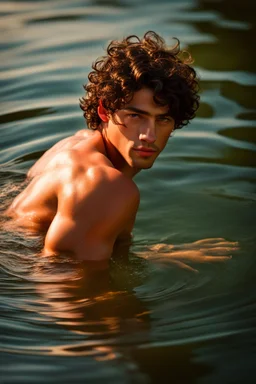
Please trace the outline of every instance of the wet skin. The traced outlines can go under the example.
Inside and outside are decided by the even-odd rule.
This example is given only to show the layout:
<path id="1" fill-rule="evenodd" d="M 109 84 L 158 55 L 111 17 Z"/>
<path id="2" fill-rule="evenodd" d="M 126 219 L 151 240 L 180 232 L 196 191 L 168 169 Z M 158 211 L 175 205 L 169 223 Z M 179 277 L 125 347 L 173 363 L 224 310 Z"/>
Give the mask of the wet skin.
<path id="1" fill-rule="evenodd" d="M 155 104 L 151 90 L 145 88 L 135 93 L 131 102 L 113 116 L 109 116 L 101 104 L 98 108 L 98 113 L 102 121 L 98 131 L 81 130 L 73 136 L 60 141 L 43 155 L 28 172 L 28 177 L 31 181 L 21 194 L 17 196 L 6 213 L 16 219 L 17 224 L 40 230 L 46 230 L 44 254 L 56 254 L 67 251 L 72 253 L 80 260 L 108 260 L 112 254 L 115 243 L 125 241 L 130 238 L 139 204 L 139 190 L 132 179 L 140 170 L 150 168 L 165 146 L 170 135 L 174 128 L 174 121 L 168 113 L 168 107 Z"/>

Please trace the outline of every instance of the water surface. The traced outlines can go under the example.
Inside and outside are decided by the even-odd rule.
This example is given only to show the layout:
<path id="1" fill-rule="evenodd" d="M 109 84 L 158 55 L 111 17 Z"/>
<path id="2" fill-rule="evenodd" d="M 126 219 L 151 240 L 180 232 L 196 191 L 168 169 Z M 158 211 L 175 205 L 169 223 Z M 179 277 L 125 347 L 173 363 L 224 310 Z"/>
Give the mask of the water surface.
<path id="1" fill-rule="evenodd" d="M 105 1 L 9 1 L 0 3 L 1 55 L 0 69 L 1 125 L 0 159 L 1 211 L 5 208 L 20 189 L 30 166 L 55 142 L 84 127 L 84 121 L 78 101 L 93 60 L 100 56 L 110 40 L 133 34 L 141 35 L 148 30 L 154 30 L 164 36 L 170 45 L 176 35 L 181 41 L 182 47 L 192 52 L 201 81 L 201 105 L 196 118 L 188 127 L 176 132 L 153 168 L 135 177 L 141 192 L 141 203 L 134 231 L 134 240 L 128 259 L 112 260 L 109 271 L 91 272 L 82 264 L 66 257 L 49 259 L 40 257 L 42 239 L 32 234 L 12 230 L 2 218 L 0 235 L 1 355 L 2 383 L 97 383 L 103 381 L 109 383 L 252 383 L 255 357 L 255 156 L 256 143 L 255 118 L 255 91 L 256 79 L 252 57 L 254 22 L 253 2 L 248 1 L 165 0 L 153 1 Z M 156 243 L 183 245 L 207 238 L 220 238 L 239 243 L 239 251 L 231 252 L 233 258 L 224 262 L 188 262 L 189 269 L 183 268 L 169 257 L 158 257 L 149 252 L 141 256 L 141 250 Z"/>

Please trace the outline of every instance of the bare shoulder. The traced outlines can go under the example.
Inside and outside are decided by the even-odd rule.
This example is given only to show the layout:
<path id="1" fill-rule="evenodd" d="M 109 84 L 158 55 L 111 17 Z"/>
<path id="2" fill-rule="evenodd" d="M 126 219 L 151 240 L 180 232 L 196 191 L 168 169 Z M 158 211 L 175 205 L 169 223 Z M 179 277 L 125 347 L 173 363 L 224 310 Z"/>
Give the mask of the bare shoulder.
<path id="1" fill-rule="evenodd" d="M 122 204 L 126 206 L 133 205 L 136 207 L 139 203 L 140 194 L 137 186 L 133 181 L 111 166 L 104 164 L 104 160 L 103 155 L 97 154 L 97 158 L 99 165 L 95 165 L 94 161 L 92 161 L 92 165 L 85 167 L 81 161 L 77 157 L 80 155 L 75 152 L 63 155 L 71 161 L 72 165 L 65 172 L 61 185 L 59 197 L 59 203 L 64 202 L 66 207 L 70 203 L 72 207 L 72 212 L 81 213 L 81 208 L 88 209 L 91 202 L 93 202 L 96 213 L 105 206 L 105 210 L 112 210 Z"/>
<path id="2" fill-rule="evenodd" d="M 97 188 L 96 189 L 105 201 L 106 204 L 111 205 L 112 201 L 114 205 L 120 203 L 125 203 L 126 205 L 133 204 L 138 205 L 140 196 L 139 190 L 137 186 L 132 179 L 128 178 L 118 170 L 112 167 L 108 166 L 102 166 L 98 167 L 93 167 L 87 171 L 87 177 L 97 184 Z M 102 196 L 101 194 L 104 190 L 104 195 Z"/>
<path id="3" fill-rule="evenodd" d="M 69 182 L 63 183 L 58 195 L 58 211 L 47 233 L 45 244 L 45 252 L 72 251 L 78 258 L 89 259 L 104 259 L 109 258 L 112 252 L 114 244 L 119 237 L 131 232 L 135 219 L 139 203 L 139 192 L 137 187 L 134 182 L 115 169 L 106 165 L 92 166 L 86 169 L 76 163 L 72 171 Z"/>
<path id="4" fill-rule="evenodd" d="M 87 144 L 88 139 L 97 139 L 98 132 L 92 132 L 87 129 L 85 129 L 77 132 L 73 135 L 65 138 L 61 140 L 54 145 L 44 153 L 42 157 L 34 164 L 28 172 L 27 177 L 32 178 L 40 174 L 49 168 L 50 165 L 51 169 L 55 164 L 60 164 L 63 159 L 66 158 L 65 160 L 69 160 L 71 154 L 73 149 L 75 149 L 78 145 L 82 146 Z M 70 162 L 67 164 L 71 164 Z"/>

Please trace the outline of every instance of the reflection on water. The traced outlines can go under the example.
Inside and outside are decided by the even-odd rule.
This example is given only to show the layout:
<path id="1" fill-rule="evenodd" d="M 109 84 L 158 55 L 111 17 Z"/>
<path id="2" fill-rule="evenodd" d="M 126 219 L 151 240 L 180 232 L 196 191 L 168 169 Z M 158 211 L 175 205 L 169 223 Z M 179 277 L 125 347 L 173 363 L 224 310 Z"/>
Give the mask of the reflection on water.
<path id="1" fill-rule="evenodd" d="M 164 35 L 171 45 L 173 36 L 180 38 L 183 47 L 191 51 L 201 78 L 201 105 L 196 118 L 189 126 L 175 133 L 153 169 L 136 176 L 142 199 L 129 256 L 112 259 L 110 268 L 97 270 L 67 257 L 41 258 L 42 238 L 14 227 L 2 217 L 0 236 L 1 348 L 2 378 L 4 383 L 90 382 L 129 383 L 230 383 L 251 382 L 254 368 L 255 344 L 255 171 L 255 77 L 251 49 L 254 42 L 254 21 L 253 2 L 233 0 L 211 1 L 202 0 L 118 1 L 60 1 L 1 2 L 0 6 L 1 52 L 0 72 L 1 92 L 0 212 L 4 210 L 22 186 L 27 170 L 53 143 L 85 126 L 78 102 L 92 62 L 102 53 L 110 39 L 152 30 Z M 201 262 L 197 259 L 186 261 L 188 269 L 181 262 L 149 251 L 155 243 L 177 244 L 177 249 L 205 238 L 222 238 L 239 243 L 239 251 L 231 251 L 232 259 L 220 262 Z M 189 256 L 195 250 L 190 245 Z"/>

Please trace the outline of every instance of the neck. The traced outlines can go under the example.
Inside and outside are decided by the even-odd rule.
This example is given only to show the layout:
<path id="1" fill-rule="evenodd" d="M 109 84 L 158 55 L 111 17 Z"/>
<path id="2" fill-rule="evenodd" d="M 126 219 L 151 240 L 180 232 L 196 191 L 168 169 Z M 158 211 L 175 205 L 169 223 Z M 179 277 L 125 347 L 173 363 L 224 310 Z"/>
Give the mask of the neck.
<path id="1" fill-rule="evenodd" d="M 126 176 L 132 179 L 136 174 L 140 172 L 140 169 L 130 167 L 124 159 L 120 154 L 119 152 L 108 139 L 107 134 L 105 129 L 101 126 L 99 129 L 100 134 L 101 132 L 102 139 L 104 146 L 106 157 L 110 160 L 114 167 Z"/>

